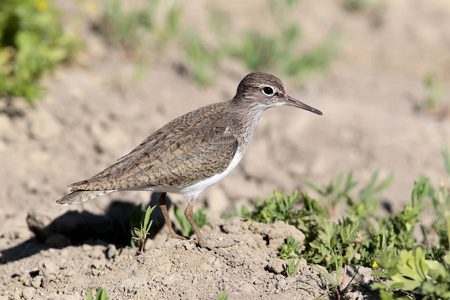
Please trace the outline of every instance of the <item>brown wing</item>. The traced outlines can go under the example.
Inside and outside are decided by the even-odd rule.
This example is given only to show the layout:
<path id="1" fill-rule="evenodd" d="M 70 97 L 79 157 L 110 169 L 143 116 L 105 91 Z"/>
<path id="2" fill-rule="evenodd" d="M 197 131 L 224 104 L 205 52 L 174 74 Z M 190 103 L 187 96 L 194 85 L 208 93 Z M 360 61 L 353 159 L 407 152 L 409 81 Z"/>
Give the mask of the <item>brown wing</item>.
<path id="1" fill-rule="evenodd" d="M 222 172 L 228 167 L 238 148 L 238 141 L 223 123 L 223 115 L 218 111 L 212 110 L 211 114 L 198 119 L 198 115 L 204 114 L 205 108 L 192 112 L 177 119 L 166 125 L 142 142 L 139 146 L 112 165 L 93 177 L 70 185 L 72 191 L 81 190 L 105 190 L 152 187 L 156 186 L 165 187 L 185 187 Z"/>

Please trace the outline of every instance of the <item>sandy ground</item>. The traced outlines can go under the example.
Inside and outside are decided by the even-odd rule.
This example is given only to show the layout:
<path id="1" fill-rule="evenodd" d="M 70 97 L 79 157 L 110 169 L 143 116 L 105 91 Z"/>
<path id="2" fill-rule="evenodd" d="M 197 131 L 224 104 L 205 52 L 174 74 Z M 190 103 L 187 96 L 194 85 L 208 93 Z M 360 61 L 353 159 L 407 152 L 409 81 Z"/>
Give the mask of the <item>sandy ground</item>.
<path id="1" fill-rule="evenodd" d="M 435 73 L 446 88 L 450 78 L 450 3 L 444 0 L 385 1 L 379 13 L 350 13 L 335 1 L 303 0 L 294 13 L 302 27 L 305 46 L 317 43 L 334 28 L 342 30 L 345 36 L 339 56 L 325 73 L 314 77 L 302 90 L 280 74 L 274 74 L 282 79 L 289 94 L 323 111 L 325 115 L 319 116 L 291 108 L 277 108 L 265 112 L 243 161 L 228 177 L 202 194 L 196 206 L 207 205 L 212 225 L 203 230 L 213 241 L 238 240 L 239 244 L 218 252 L 198 248 L 189 241 L 165 241 L 167 230 L 164 226 L 148 244 L 148 250 L 144 256 L 135 256 L 136 251 L 114 245 L 111 240 L 102 241 L 103 232 L 75 241 L 62 234 L 37 238 L 28 228 L 27 215 L 38 223 L 59 228 L 69 225 L 75 216 L 95 227 L 95 218 L 131 205 L 148 204 L 151 195 L 145 192 L 112 194 L 75 207 L 58 207 L 53 202 L 66 193 L 67 184 L 92 176 L 128 152 L 147 136 L 172 119 L 198 107 L 232 98 L 238 83 L 249 71 L 235 64 L 220 66 L 214 87 L 201 88 L 174 67 L 184 61 L 175 48 L 152 59 L 147 73 L 139 81 L 131 80 L 137 66 L 119 50 L 106 45 L 86 24 L 83 32 L 87 46 L 80 63 L 58 71 L 44 82 L 49 89 L 48 96 L 33 109 L 18 100 L 9 108 L 3 100 L 0 118 L 0 271 L 0 299 L 84 299 L 88 290 L 103 285 L 112 299 L 216 299 L 221 292 L 227 291 L 232 299 L 306 299 L 328 296 L 315 267 L 302 264 L 300 275 L 288 279 L 283 272 L 283 261 L 277 257 L 277 249 L 288 234 L 301 234 L 283 224 L 266 225 L 244 222 L 238 219 L 220 220 L 220 215 L 243 203 L 252 204 L 256 197 L 265 197 L 278 187 L 288 192 L 296 189 L 305 190 L 305 180 L 323 185 L 342 172 L 354 170 L 357 181 L 365 182 L 376 169 L 383 176 L 393 172 L 396 177 L 391 187 L 383 193 L 383 201 L 396 210 L 409 201 L 414 180 L 421 174 L 429 176 L 435 185 L 446 176 L 440 152 L 445 144 L 450 145 L 450 117 L 416 109 L 428 96 L 422 80 L 429 73 Z M 264 30 L 272 25 L 264 21 L 268 14 L 266 6 L 257 1 L 231 1 L 223 10 L 233 13 L 233 31 L 259 26 Z M 204 12 L 208 1 L 199 1 L 185 6 L 184 26 L 201 27 L 207 18 Z M 374 298 L 367 284 L 370 279 L 370 270 L 359 269 L 361 274 L 349 297 L 353 299 Z M 450 94 L 447 90 L 438 113 L 450 106 Z M 63 8 L 69 17 L 77 1 L 67 2 Z M 182 198 L 173 194 L 171 200 L 181 207 L 186 206 Z"/>

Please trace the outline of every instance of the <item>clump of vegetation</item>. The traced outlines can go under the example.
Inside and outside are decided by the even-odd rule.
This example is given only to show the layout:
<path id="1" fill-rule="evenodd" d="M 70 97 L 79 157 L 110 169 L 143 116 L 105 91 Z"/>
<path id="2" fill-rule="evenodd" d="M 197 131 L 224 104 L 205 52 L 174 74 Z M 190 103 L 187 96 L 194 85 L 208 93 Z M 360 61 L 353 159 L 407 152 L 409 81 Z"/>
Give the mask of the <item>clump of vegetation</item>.
<path id="1" fill-rule="evenodd" d="M 80 48 L 81 44 L 76 38 L 65 31 L 59 19 L 59 12 L 54 5 L 52 0 L 25 0 L 21 1 L 9 0 L 3 0 L 0 15 L 0 97 L 24 97 L 31 105 L 44 96 L 45 90 L 38 82 L 40 78 L 62 63 L 71 61 Z"/>
<path id="2" fill-rule="evenodd" d="M 347 285 L 344 286 L 345 278 L 347 274 L 347 269 L 346 265 L 343 265 L 343 261 L 344 260 L 340 259 L 335 266 L 336 274 L 334 278 L 325 270 L 318 266 L 315 266 L 315 268 L 322 277 L 325 278 L 325 281 L 318 281 L 326 286 L 328 293 L 329 291 L 333 299 L 345 299 L 345 295 L 349 292 L 350 287 L 352 287 L 355 278 L 357 274 L 357 271 Z M 313 280 L 316 281 L 318 280 Z"/>
<path id="3" fill-rule="evenodd" d="M 294 20 L 291 16 L 291 11 L 294 11 L 298 1 L 294 0 L 276 1 L 272 0 L 268 2 L 269 8 L 273 21 L 277 25 L 273 34 L 264 34 L 259 31 L 255 31 L 246 33 L 241 43 L 232 45 L 230 48 L 231 55 L 239 59 L 251 70 L 276 70 L 292 77 L 297 78 L 298 82 L 302 83 L 312 74 L 320 72 L 324 70 L 335 56 L 337 48 L 337 34 L 334 34 L 317 46 L 306 52 L 299 53 L 298 48 L 301 38 L 301 30 L 297 20 Z"/>
<path id="4" fill-rule="evenodd" d="M 191 70 L 193 78 L 198 84 L 204 86 L 209 85 L 213 83 L 214 72 L 214 68 L 222 57 L 222 54 L 216 49 L 209 47 L 198 37 L 194 35 L 190 35 L 190 36 L 185 43 L 185 55 L 187 63 Z"/>
<path id="5" fill-rule="evenodd" d="M 322 187 L 321 188 L 311 182 L 306 182 L 306 184 L 321 196 L 321 204 L 325 207 L 327 211 L 330 215 L 334 215 L 336 206 L 343 201 L 350 198 L 349 194 L 352 189 L 357 186 L 357 182 L 353 180 L 353 172 L 349 172 L 346 177 L 345 183 L 343 183 L 343 173 L 339 174 L 335 181 L 330 181 L 329 184 Z"/>
<path id="6" fill-rule="evenodd" d="M 400 250 L 397 256 L 391 251 L 389 257 L 386 255 L 378 260 L 380 267 L 385 271 L 376 271 L 375 273 L 385 278 L 388 282 L 377 282 L 372 285 L 372 289 L 379 289 L 383 299 L 399 299 L 393 292 L 401 291 L 405 291 L 418 296 L 424 296 L 431 299 L 450 299 L 450 252 L 447 253 L 442 262 L 430 259 L 426 259 L 426 252 L 421 247 L 417 247 L 413 250 Z"/>
<path id="7" fill-rule="evenodd" d="M 305 183 L 320 195 L 319 201 L 321 205 L 325 206 L 327 213 L 334 216 L 336 207 L 339 204 L 346 201 L 350 208 L 349 214 L 361 221 L 367 222 L 368 218 L 372 217 L 379 207 L 380 198 L 378 197 L 378 193 L 389 187 L 395 177 L 391 174 L 379 183 L 377 183 L 379 174 L 378 172 L 374 172 L 370 180 L 359 192 L 359 202 L 354 202 L 350 196 L 350 192 L 359 184 L 353 179 L 353 172 L 349 172 L 346 177 L 345 184 L 343 180 L 343 173 L 339 174 L 335 181 L 330 181 L 327 185 L 320 187 L 310 182 Z"/>
<path id="8" fill-rule="evenodd" d="M 158 19 L 157 15 L 160 10 L 160 0 L 146 0 L 141 8 L 127 11 L 123 5 L 123 1 L 115 0 L 109 0 L 104 3 L 103 17 L 98 27 L 103 34 L 107 42 L 124 47 L 124 50 L 138 52 L 144 48 L 149 47 L 153 49 L 161 49 L 169 41 L 179 33 L 179 28 L 180 18 L 182 10 L 180 6 L 175 5 L 170 7 L 162 19 Z"/>
<path id="9" fill-rule="evenodd" d="M 323 42 L 308 51 L 299 51 L 299 46 L 301 39 L 301 30 L 297 20 L 290 16 L 299 1 L 295 0 L 274 1 L 268 0 L 268 8 L 275 26 L 275 33 L 262 33 L 258 31 L 250 31 L 243 33 L 241 38 L 231 37 L 229 33 L 230 22 L 229 17 L 215 10 L 211 11 L 211 27 L 217 40 L 214 46 L 210 46 L 198 37 L 193 39 L 189 36 L 185 45 L 186 61 L 194 78 L 200 85 L 212 84 L 214 70 L 222 58 L 234 59 L 243 63 L 251 71 L 274 71 L 295 78 L 301 85 L 313 74 L 322 72 L 336 56 L 340 34 L 335 32 Z"/>
<path id="10" fill-rule="evenodd" d="M 301 246 L 299 242 L 294 240 L 293 236 L 288 236 L 285 242 L 280 246 L 280 250 L 279 255 L 281 259 L 285 259 L 300 258 L 301 256 L 300 254 Z"/>
<path id="11" fill-rule="evenodd" d="M 270 223 L 280 220 L 295 226 L 305 234 L 305 241 L 303 245 L 289 236 L 280 247 L 279 258 L 292 260 L 286 267 L 290 272 L 296 269 L 293 260 L 302 258 L 310 263 L 324 266 L 328 271 L 345 269 L 345 265 L 357 265 L 373 268 L 376 275 L 387 282 L 374 284 L 372 287 L 379 290 L 383 299 L 393 299 L 390 293 L 395 293 L 397 298 L 402 292 L 434 299 L 446 299 L 450 297 L 450 185 L 442 181 L 438 189 L 431 187 L 428 177 L 420 176 L 414 185 L 411 195 L 411 202 L 401 210 L 388 217 L 378 217 L 376 213 L 380 201 L 379 192 L 387 188 L 393 180 L 392 174 L 380 180 L 377 171 L 373 174 L 370 180 L 359 192 L 357 198 L 352 197 L 350 191 L 358 185 L 350 172 L 344 182 L 342 174 L 336 180 L 321 188 L 314 184 L 309 184 L 319 195 L 319 200 L 312 199 L 307 193 L 294 192 L 288 195 L 276 190 L 273 196 L 262 200 L 257 200 L 254 211 L 249 213 L 247 209 L 242 210 L 241 216 L 254 221 Z M 419 224 L 421 215 L 431 203 L 436 211 L 436 221 L 429 228 Z M 343 216 L 334 221 L 328 210 L 346 199 L 348 216 Z M 328 286 L 338 298 L 348 291 L 348 286 L 343 288 L 340 276 Z M 443 151 L 444 162 L 450 182 L 450 153 L 446 147 Z M 414 236 L 414 229 L 420 225 L 424 236 L 424 243 L 419 243 Z M 436 234 L 440 242 L 436 245 L 430 245 L 428 237 L 430 233 Z M 303 209 L 299 209 L 299 195 L 303 201 Z"/>
<path id="12" fill-rule="evenodd" d="M 254 221 L 265 223 L 273 223 L 280 220 L 286 223 L 290 224 L 294 222 L 301 216 L 302 212 L 298 210 L 294 211 L 294 206 L 298 201 L 298 192 L 296 191 L 290 194 L 291 195 L 286 195 L 279 190 L 275 190 L 272 197 L 268 197 L 263 200 L 259 199 L 256 200 L 255 208 L 252 214 L 248 216 Z"/>

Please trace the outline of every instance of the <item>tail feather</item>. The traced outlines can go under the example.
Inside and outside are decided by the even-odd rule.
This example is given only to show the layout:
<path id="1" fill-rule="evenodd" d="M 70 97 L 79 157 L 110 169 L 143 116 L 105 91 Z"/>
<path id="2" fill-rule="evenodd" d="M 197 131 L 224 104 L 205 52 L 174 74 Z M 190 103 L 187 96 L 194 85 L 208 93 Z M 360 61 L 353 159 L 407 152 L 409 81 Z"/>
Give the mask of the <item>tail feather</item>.
<path id="1" fill-rule="evenodd" d="M 57 204 L 62 205 L 66 205 L 79 204 L 79 203 L 87 201 L 91 199 L 105 195 L 117 191 L 115 190 L 98 191 L 80 190 L 76 190 L 66 195 L 60 199 L 56 201 Z"/>

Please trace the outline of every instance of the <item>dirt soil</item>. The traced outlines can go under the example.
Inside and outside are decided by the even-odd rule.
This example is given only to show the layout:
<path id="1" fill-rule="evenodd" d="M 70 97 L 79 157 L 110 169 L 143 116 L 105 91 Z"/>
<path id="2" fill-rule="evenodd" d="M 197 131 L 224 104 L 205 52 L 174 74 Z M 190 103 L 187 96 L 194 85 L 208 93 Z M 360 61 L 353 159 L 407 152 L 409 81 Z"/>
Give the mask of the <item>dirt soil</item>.
<path id="1" fill-rule="evenodd" d="M 65 1 L 62 5 L 66 21 L 80 25 L 86 47 L 75 65 L 58 69 L 54 75 L 43 82 L 49 89 L 48 95 L 33 109 L 19 99 L 10 105 L 1 100 L 0 129 L 0 299 L 85 299 L 87 292 L 104 286 L 112 299 L 215 299 L 226 290 L 232 299 L 310 299 L 329 296 L 317 267 L 301 262 L 300 273 L 295 277 L 286 277 L 284 269 L 286 262 L 277 257 L 279 246 L 289 234 L 302 241 L 302 234 L 293 227 L 280 223 L 269 225 L 248 222 L 235 218 L 221 220 L 220 215 L 244 203 L 251 206 L 257 197 L 265 197 L 278 187 L 286 191 L 305 190 L 305 180 L 323 185 L 342 172 L 354 170 L 357 181 L 364 182 L 378 169 L 383 177 L 393 171 L 396 180 L 383 194 L 385 214 L 402 208 L 409 201 L 414 179 L 425 173 L 435 185 L 446 176 L 441 154 L 444 144 L 450 145 L 450 119 L 447 110 L 450 104 L 450 2 L 444 0 L 384 1 L 381 11 L 352 13 L 345 10 L 339 1 L 302 0 L 293 13 L 300 22 L 304 44 L 312 46 L 338 27 L 345 35 L 339 56 L 325 73 L 314 77 L 302 90 L 280 74 L 274 74 L 282 79 L 289 94 L 323 111 L 325 115 L 319 116 L 291 108 L 277 108 L 265 112 L 246 155 L 238 167 L 226 179 L 202 193 L 195 207 L 206 205 L 211 224 L 202 230 L 212 242 L 240 242 L 233 246 L 215 251 L 198 248 L 192 241 L 166 240 L 167 231 L 159 211 L 154 212 L 155 226 L 144 255 L 136 255 L 136 249 L 124 248 L 124 243 L 106 224 L 112 220 L 123 220 L 137 204 L 148 205 L 151 195 L 145 192 L 116 193 L 77 206 L 59 207 L 53 202 L 66 193 L 67 184 L 92 176 L 129 151 L 147 136 L 172 119 L 198 107 L 232 98 L 238 83 L 249 71 L 235 62 L 221 65 L 213 87 L 204 88 L 197 86 L 190 77 L 178 72 L 183 59 L 178 47 L 170 47 L 149 60 L 148 72 L 139 80 L 132 79 L 139 67 L 119 49 L 107 45 L 92 29 L 92 16 L 80 1 Z M 232 30 L 238 32 L 248 28 L 271 29 L 274 25 L 267 21 L 268 7 L 260 1 L 233 1 L 218 7 L 232 15 Z M 422 80 L 429 73 L 436 74 L 447 90 L 437 111 L 427 112 L 417 109 L 428 96 Z M 205 31 L 209 1 L 184 2 L 183 26 Z M 360 273 L 347 296 L 351 299 L 377 299 L 369 286 L 372 279 L 370 269 L 350 267 L 348 271 Z M 183 209 L 186 203 L 182 197 L 171 195 L 171 201 Z"/>

